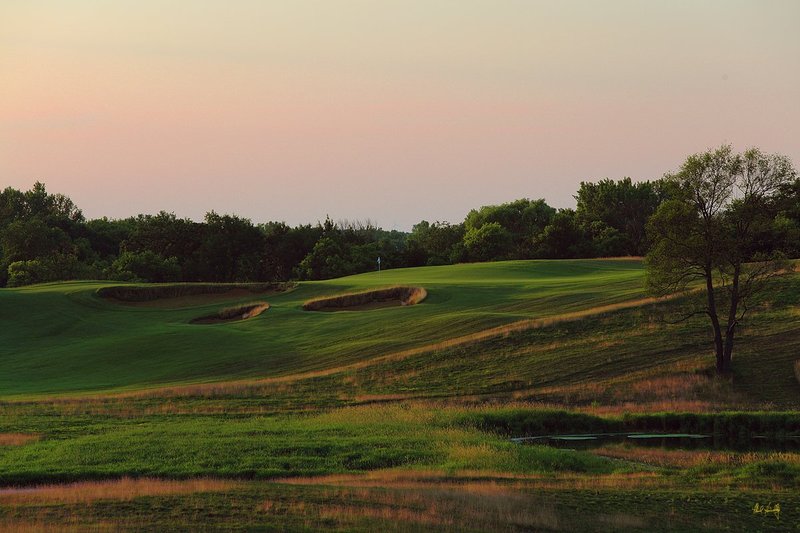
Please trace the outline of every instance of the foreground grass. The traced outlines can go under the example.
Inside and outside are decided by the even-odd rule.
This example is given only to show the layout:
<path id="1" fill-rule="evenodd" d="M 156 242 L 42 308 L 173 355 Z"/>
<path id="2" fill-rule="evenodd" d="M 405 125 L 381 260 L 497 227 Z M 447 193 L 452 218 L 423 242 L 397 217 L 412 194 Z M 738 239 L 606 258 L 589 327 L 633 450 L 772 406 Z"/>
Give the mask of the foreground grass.
<path id="1" fill-rule="evenodd" d="M 739 529 L 776 530 L 799 519 L 797 486 L 800 481 L 800 455 L 793 453 L 687 452 L 607 447 L 585 452 L 512 444 L 500 433 L 479 429 L 476 420 L 517 420 L 520 415 L 556 427 L 579 427 L 581 417 L 564 413 L 533 410 L 438 408 L 400 404 L 346 408 L 310 415 L 215 417 L 44 417 L 5 422 L 37 432 L 39 439 L 0 448 L 0 484 L 23 487 L 0 489 L 0 527 L 42 529 L 52 525 L 125 529 L 262 528 L 266 530 L 312 530 L 317 529 L 414 531 L 419 530 L 485 531 L 490 530 L 637 530 L 646 531 Z M 752 514 L 753 504 L 781 503 L 782 518 Z M 616 423 L 620 420 L 588 417 L 592 423 Z M 78 482 L 60 487 L 55 482 Z"/>
<path id="2" fill-rule="evenodd" d="M 517 481 L 483 479 L 453 483 L 425 480 L 413 486 L 383 487 L 313 484 L 301 485 L 277 483 L 247 482 L 228 490 L 201 490 L 188 494 L 143 494 L 131 499 L 108 497 L 88 502 L 56 504 L 33 500 L 21 505 L 5 505 L 0 508 L 0 528 L 18 531 L 73 527 L 77 529 L 102 528 L 117 530 L 210 529 L 280 531 L 315 531 L 324 530 L 359 531 L 693 531 L 789 531 L 800 517 L 795 510 L 799 502 L 795 491 L 646 490 L 625 488 L 599 491 L 590 489 L 566 490 Z M 755 502 L 782 501 L 781 519 L 751 512 Z"/>
<path id="3" fill-rule="evenodd" d="M 393 467 L 459 469 L 484 469 L 523 473 L 558 470 L 612 472 L 616 467 L 614 461 L 548 448 L 518 446 L 501 437 L 463 426 L 432 410 L 399 406 L 353 408 L 306 416 L 245 416 L 234 418 L 219 416 L 146 417 L 127 419 L 92 417 L 44 417 L 4 418 L 3 426 L 19 428 L 40 435 L 40 439 L 22 446 L 0 446 L 0 484 L 23 484 L 140 475 L 182 478 L 193 476 L 222 476 L 238 478 L 268 478 L 348 473 Z"/>
<path id="4" fill-rule="evenodd" d="M 689 485 L 701 482 L 722 486 L 741 485 L 753 488 L 791 487 L 800 482 L 800 458 L 792 452 L 750 454 L 742 460 L 718 461 L 686 469 L 686 462 L 653 461 L 629 461 L 635 454 L 594 453 L 509 442 L 508 437 L 540 434 L 632 430 L 654 431 L 713 432 L 729 438 L 794 434 L 800 431 L 800 413 L 722 413 L 714 415 L 686 415 L 674 414 L 601 417 L 549 410 L 510 408 L 460 408 L 423 405 L 394 404 L 346 408 L 311 415 L 247 416 L 151 416 L 131 418 L 105 417 L 4 417 L 0 433 L 14 426 L 38 437 L 0 447 L 0 485 L 26 485 L 94 479 L 147 476 L 180 479 L 196 477 L 225 477 L 233 479 L 267 479 L 354 474 L 387 469 L 434 470 L 453 475 L 482 472 L 493 475 L 523 476 L 568 473 L 594 475 L 629 474 L 645 471 L 659 473 L 664 465 L 682 467 L 671 473 L 672 479 Z"/>

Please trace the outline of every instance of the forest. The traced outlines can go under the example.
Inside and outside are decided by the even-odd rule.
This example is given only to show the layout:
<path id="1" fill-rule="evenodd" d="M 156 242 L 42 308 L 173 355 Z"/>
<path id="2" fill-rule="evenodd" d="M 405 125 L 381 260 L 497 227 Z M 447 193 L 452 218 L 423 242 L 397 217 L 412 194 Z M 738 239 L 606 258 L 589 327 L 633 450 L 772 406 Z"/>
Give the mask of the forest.
<path id="1" fill-rule="evenodd" d="M 290 226 L 280 220 L 257 223 L 240 216 L 209 211 L 201 223 L 165 211 L 119 219 L 86 219 L 79 207 L 65 194 L 48 192 L 44 183 L 37 182 L 26 192 L 9 187 L 0 192 L 0 286 L 18 286 L 58 280 L 102 279 L 141 282 L 252 282 L 327 279 L 374 270 L 379 256 L 382 269 L 517 259 L 566 259 L 645 255 L 649 249 L 646 223 L 661 204 L 680 193 L 669 179 L 636 182 L 625 178 L 582 183 L 574 196 L 577 207 L 556 209 L 542 199 L 520 199 L 499 205 L 489 205 L 470 210 L 462 222 L 420 221 L 408 232 L 382 229 L 370 221 L 335 221 L 328 217 L 314 224 Z M 770 207 L 773 222 L 759 238 L 764 249 L 781 249 L 788 257 L 800 256 L 800 179 L 786 185 Z"/>

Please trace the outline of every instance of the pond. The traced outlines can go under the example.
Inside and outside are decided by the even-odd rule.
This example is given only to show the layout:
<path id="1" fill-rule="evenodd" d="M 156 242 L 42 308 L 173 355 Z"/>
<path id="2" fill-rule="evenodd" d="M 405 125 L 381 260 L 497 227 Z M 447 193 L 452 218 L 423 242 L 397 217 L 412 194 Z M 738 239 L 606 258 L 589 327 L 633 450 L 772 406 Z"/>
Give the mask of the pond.
<path id="1" fill-rule="evenodd" d="M 789 451 L 800 452 L 800 435 L 793 435 L 776 438 L 759 435 L 739 436 L 733 437 L 717 434 L 659 433 L 591 433 L 593 434 L 549 435 L 511 438 L 512 442 L 531 445 L 545 445 L 553 447 L 569 449 L 592 449 L 611 444 L 623 444 L 632 446 L 680 449 L 747 451 Z"/>

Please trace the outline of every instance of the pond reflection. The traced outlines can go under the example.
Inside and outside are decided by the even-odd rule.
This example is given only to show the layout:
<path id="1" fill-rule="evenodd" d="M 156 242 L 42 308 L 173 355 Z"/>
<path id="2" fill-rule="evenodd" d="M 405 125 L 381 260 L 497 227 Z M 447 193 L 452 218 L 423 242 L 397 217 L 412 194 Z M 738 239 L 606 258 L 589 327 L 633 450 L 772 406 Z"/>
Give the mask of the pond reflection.
<path id="1" fill-rule="evenodd" d="M 714 434 L 666 433 L 595 433 L 591 434 L 549 435 L 511 438 L 513 442 L 522 444 L 545 445 L 553 447 L 569 449 L 591 449 L 611 444 L 621 443 L 633 446 L 678 449 L 712 449 L 738 451 L 791 451 L 800 452 L 800 435 L 794 435 L 778 437 L 771 437 L 760 435 L 743 435 L 735 436 Z"/>

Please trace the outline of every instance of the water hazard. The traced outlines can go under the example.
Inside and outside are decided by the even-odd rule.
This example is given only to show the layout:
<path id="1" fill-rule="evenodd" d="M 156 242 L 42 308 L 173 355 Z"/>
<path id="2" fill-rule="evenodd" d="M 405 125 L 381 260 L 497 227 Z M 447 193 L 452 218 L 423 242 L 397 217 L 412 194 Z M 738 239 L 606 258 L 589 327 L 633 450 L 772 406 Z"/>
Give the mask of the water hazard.
<path id="1" fill-rule="evenodd" d="M 678 449 L 749 451 L 787 451 L 800 452 L 800 435 L 794 435 L 778 437 L 771 437 L 760 435 L 752 435 L 731 437 L 727 435 L 679 433 L 595 433 L 591 434 L 552 435 L 511 438 L 513 442 L 531 445 L 545 445 L 553 447 L 569 449 L 591 449 L 613 444 L 623 444 L 629 446 Z"/>

